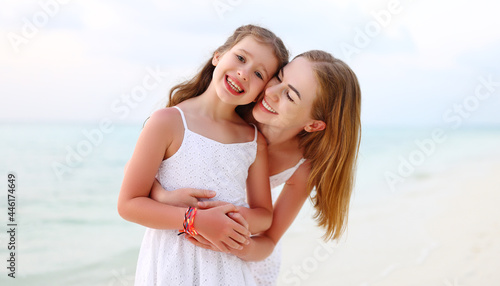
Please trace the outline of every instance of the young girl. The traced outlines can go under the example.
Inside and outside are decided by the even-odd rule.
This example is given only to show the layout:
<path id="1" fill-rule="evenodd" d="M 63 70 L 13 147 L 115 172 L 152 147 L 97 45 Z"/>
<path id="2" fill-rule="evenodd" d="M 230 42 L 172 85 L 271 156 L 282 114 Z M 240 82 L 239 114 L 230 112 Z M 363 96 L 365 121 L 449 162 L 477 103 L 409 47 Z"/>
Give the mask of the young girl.
<path id="1" fill-rule="evenodd" d="M 235 256 L 228 254 L 228 246 L 239 248 L 239 243 L 247 243 L 249 234 L 263 231 L 270 226 L 272 219 L 272 206 L 269 187 L 266 142 L 254 126 L 250 126 L 235 113 L 235 106 L 251 103 L 262 90 L 267 82 L 289 58 L 282 41 L 269 31 L 256 26 L 249 25 L 238 28 L 225 44 L 217 49 L 211 58 L 193 79 L 172 89 L 170 105 L 176 107 L 157 110 L 146 123 L 125 173 L 118 201 L 118 211 L 123 218 L 148 227 L 142 243 L 137 266 L 135 285 L 253 285 L 254 281 L 247 264 Z M 223 206 L 205 210 L 164 205 L 152 200 L 148 196 L 155 178 L 169 191 L 184 188 L 209 189 L 217 194 L 214 199 L 229 202 Z M 196 247 L 179 235 L 179 229 L 184 233 L 202 235 L 224 252 L 216 252 Z M 245 218 L 238 223 L 238 216 L 230 214 L 237 211 Z M 213 229 L 212 225 L 218 225 L 217 231 Z M 244 227 L 248 221 L 248 229 Z"/>

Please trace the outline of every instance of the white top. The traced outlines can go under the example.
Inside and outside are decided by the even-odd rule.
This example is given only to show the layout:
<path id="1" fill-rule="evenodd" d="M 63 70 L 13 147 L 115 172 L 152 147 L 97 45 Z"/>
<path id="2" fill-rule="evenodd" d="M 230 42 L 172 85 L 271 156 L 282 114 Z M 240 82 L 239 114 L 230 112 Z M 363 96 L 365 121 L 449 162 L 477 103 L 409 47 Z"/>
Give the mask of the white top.
<path id="1" fill-rule="evenodd" d="M 294 167 L 290 168 L 272 176 L 269 178 L 272 192 L 272 195 L 273 205 L 281 192 L 282 188 L 275 188 L 282 184 L 286 182 L 306 159 L 303 158 L 299 160 L 299 161 Z"/>
<path id="2" fill-rule="evenodd" d="M 184 127 L 184 135 L 182 143 L 178 151 L 172 156 L 162 162 L 156 176 L 165 190 L 173 190 L 186 187 L 212 190 L 216 192 L 216 196 L 211 199 L 225 201 L 235 205 L 248 207 L 246 201 L 246 182 L 249 167 L 255 160 L 257 149 L 257 129 L 255 129 L 255 138 L 251 142 L 224 144 L 193 132 L 189 130 L 183 112 L 177 107 L 181 115 Z M 247 263 L 233 255 L 201 248 L 195 246 L 186 239 L 184 235 L 178 236 L 178 230 L 162 230 L 147 228 L 141 247 L 138 260 L 134 285 L 255 285 L 255 281 Z"/>
<path id="3" fill-rule="evenodd" d="M 257 285 L 266 286 L 275 285 L 279 274 L 281 262 L 281 242 L 278 242 L 270 256 L 265 259 L 261 261 L 255 262 L 249 262 L 250 267 L 254 276 Z M 280 173 L 270 177 L 270 180 L 273 203 L 274 204 L 279 196 L 283 188 L 276 188 L 280 185 L 286 182 L 306 159 L 302 158 L 295 166 Z"/>

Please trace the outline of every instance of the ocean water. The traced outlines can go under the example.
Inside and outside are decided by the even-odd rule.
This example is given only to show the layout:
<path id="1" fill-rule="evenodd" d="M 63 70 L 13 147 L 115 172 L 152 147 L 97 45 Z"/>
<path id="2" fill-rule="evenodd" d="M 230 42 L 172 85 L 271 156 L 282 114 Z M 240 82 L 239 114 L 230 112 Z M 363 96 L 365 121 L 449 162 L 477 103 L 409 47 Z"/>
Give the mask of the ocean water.
<path id="1" fill-rule="evenodd" d="M 132 285 L 136 260 L 144 228 L 124 220 L 117 214 L 116 204 L 125 164 L 130 157 L 143 124 L 115 125 L 99 129 L 99 124 L 41 123 L 2 123 L 0 127 L 0 177 L 5 181 L 1 184 L 0 207 L 0 285 Z M 364 127 L 358 163 L 358 170 L 353 205 L 357 207 L 376 202 L 403 191 L 408 185 L 435 176 L 455 166 L 489 158 L 492 153 L 500 154 L 500 128 L 465 128 L 454 130 L 441 129 L 441 136 L 432 136 L 437 128 L 391 127 Z M 9 242 L 7 204 L 7 175 L 13 171 L 16 176 L 16 261 L 15 278 L 8 277 Z M 387 177 L 396 178 L 391 182 Z"/>

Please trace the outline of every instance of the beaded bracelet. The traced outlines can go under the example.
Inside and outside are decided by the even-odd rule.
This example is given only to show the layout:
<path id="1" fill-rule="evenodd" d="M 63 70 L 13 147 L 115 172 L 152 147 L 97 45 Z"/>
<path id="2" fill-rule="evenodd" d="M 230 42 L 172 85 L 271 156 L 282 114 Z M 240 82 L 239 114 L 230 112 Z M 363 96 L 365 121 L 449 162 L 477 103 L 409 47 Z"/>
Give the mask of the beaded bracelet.
<path id="1" fill-rule="evenodd" d="M 183 230 L 179 230 L 179 235 L 186 233 L 193 236 L 198 234 L 198 233 L 194 228 L 194 220 L 197 210 L 197 208 L 191 207 L 189 207 L 185 213 L 185 216 L 183 224 Z"/>

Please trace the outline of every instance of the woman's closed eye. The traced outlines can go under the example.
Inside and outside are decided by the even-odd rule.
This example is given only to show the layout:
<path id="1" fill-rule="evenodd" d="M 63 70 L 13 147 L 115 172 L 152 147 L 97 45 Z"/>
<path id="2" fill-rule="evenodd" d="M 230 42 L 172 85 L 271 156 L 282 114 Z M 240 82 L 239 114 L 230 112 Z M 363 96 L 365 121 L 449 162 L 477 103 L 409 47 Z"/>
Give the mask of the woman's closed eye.
<path id="1" fill-rule="evenodd" d="M 281 84 L 282 80 L 279 73 L 277 74 L 275 75 L 277 76 L 275 76 L 277 80 L 278 80 Z"/>

